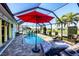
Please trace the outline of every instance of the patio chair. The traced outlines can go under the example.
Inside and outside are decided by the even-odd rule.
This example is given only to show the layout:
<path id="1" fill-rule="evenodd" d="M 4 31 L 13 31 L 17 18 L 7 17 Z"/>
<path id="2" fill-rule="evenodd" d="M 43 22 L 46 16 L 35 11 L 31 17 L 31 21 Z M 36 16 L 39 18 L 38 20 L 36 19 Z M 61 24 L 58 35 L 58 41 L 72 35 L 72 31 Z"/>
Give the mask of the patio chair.
<path id="1" fill-rule="evenodd" d="M 68 48 L 70 45 L 61 40 L 53 40 L 55 41 L 51 42 L 52 46 L 52 49 L 45 54 L 48 55 L 50 53 L 51 56 L 52 54 L 55 55 L 61 55 L 60 52 L 61 52 Z M 52 52 L 50 51 L 53 50 Z"/>
<path id="2" fill-rule="evenodd" d="M 51 43 L 46 42 L 42 42 L 41 44 L 40 42 L 40 45 L 43 57 L 44 56 L 46 56 L 46 54 L 44 54 L 52 48 L 52 47 Z"/>
<path id="3" fill-rule="evenodd" d="M 61 54 L 60 53 L 61 51 L 64 51 L 68 46 L 60 46 L 58 47 L 58 45 L 55 47 L 56 44 L 54 43 L 52 44 L 51 43 L 43 43 L 39 45 L 41 46 L 42 54 L 46 56 L 54 56 L 54 55 L 57 55 L 60 56 Z M 54 45 L 53 45 L 54 44 Z"/>
<path id="4" fill-rule="evenodd" d="M 58 55 L 56 56 L 61 56 L 60 52 L 66 49 L 67 48 L 52 48 L 44 54 L 47 56 L 53 56 Z"/>
<path id="5" fill-rule="evenodd" d="M 76 51 L 72 50 L 64 50 L 64 53 L 69 56 L 74 56 L 72 55 L 76 54 Z"/>
<path id="6" fill-rule="evenodd" d="M 64 52 L 66 56 L 79 56 L 79 50 L 65 50 L 62 52 Z"/>
<path id="7" fill-rule="evenodd" d="M 79 56 L 79 43 L 78 43 L 73 46 L 71 46 L 63 51 L 61 52 L 67 56 Z"/>
<path id="8" fill-rule="evenodd" d="M 63 46 L 60 41 L 60 43 L 61 44 L 56 44 L 57 42 L 58 41 L 54 42 L 52 44 L 52 48 L 45 53 L 45 55 L 50 56 L 48 55 L 52 56 L 56 55 L 60 56 L 61 55 L 60 52 L 63 51 L 68 48 L 68 46 L 64 44 Z M 59 42 L 58 42 L 58 43 L 59 43 Z"/>
<path id="9" fill-rule="evenodd" d="M 79 55 L 79 49 L 75 51 L 78 53 Z"/>

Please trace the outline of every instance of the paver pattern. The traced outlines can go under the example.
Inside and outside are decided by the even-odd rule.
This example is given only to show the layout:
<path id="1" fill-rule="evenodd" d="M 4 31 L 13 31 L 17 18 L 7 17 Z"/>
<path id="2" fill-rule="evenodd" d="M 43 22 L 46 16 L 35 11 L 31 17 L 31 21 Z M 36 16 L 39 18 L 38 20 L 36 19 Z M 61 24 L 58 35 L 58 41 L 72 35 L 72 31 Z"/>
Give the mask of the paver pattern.
<path id="1" fill-rule="evenodd" d="M 42 54 L 41 50 L 39 53 L 34 53 L 32 52 L 32 48 L 34 48 L 34 45 L 26 44 L 28 43 L 24 44 L 23 41 L 24 37 L 25 36 L 21 35 L 19 36 L 13 40 L 13 41 L 8 47 L 2 54 L 2 56 L 41 56 L 42 55 L 41 52 Z M 38 46 L 40 49 L 39 45 Z"/>

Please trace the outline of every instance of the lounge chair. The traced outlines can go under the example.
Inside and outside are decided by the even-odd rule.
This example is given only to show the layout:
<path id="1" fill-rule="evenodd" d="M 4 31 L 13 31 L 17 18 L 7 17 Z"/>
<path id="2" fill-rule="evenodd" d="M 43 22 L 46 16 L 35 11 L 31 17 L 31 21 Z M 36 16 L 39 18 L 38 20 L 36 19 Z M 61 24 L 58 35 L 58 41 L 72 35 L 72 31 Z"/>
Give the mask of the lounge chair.
<path id="1" fill-rule="evenodd" d="M 56 55 L 60 56 L 60 52 L 65 50 L 68 46 L 54 46 L 57 44 L 53 45 L 50 43 L 44 43 L 42 44 L 41 45 L 41 49 L 43 53 L 43 55 L 49 56 L 53 56 Z"/>
<path id="2" fill-rule="evenodd" d="M 79 44 L 78 43 L 76 44 L 75 45 L 68 48 L 61 52 L 63 54 L 67 56 L 79 56 Z"/>
<path id="3" fill-rule="evenodd" d="M 79 53 L 79 50 L 76 50 L 77 53 Z"/>
<path id="4" fill-rule="evenodd" d="M 77 50 L 66 50 L 62 52 L 66 55 L 64 56 L 79 56 L 79 50 L 75 51 Z"/>
<path id="5" fill-rule="evenodd" d="M 64 48 L 52 48 L 44 54 L 47 56 L 53 56 L 58 55 L 56 56 L 61 56 L 60 52 L 64 50 Z"/>
<path id="6" fill-rule="evenodd" d="M 76 54 L 76 51 L 72 50 L 66 50 L 64 51 L 67 56 L 72 56 Z"/>
<path id="7" fill-rule="evenodd" d="M 48 56 L 49 52 L 51 55 L 59 55 L 57 56 L 61 55 L 60 52 L 61 52 L 68 48 L 70 45 L 64 42 L 65 41 L 58 40 L 54 40 L 52 43 L 51 41 L 52 47 L 53 48 L 49 49 L 51 50 L 46 53 Z M 51 51 L 52 51 L 52 52 L 51 53 Z"/>

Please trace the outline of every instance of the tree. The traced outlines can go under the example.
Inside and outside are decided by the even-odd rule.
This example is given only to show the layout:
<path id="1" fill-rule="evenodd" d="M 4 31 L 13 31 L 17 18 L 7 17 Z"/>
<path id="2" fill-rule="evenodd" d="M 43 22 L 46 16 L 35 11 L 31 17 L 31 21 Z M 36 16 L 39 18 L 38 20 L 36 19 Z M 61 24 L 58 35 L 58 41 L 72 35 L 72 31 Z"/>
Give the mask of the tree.
<path id="1" fill-rule="evenodd" d="M 60 21 L 61 19 L 62 23 L 57 19 L 58 27 L 61 23 L 62 24 L 61 27 L 62 25 L 61 30 L 62 36 L 63 34 L 63 24 L 65 28 L 65 25 L 67 25 L 67 29 L 69 27 L 71 23 L 74 23 L 75 25 L 74 20 L 75 22 L 74 18 L 76 15 L 76 14 L 71 12 L 69 13 L 68 13 L 60 17 Z"/>
<path id="2" fill-rule="evenodd" d="M 78 21 L 75 19 L 78 19 L 74 17 L 78 14 L 74 13 L 70 12 L 71 13 L 68 13 L 64 15 L 61 17 L 60 18 L 61 21 L 63 22 L 64 26 L 67 25 L 67 27 L 72 23 L 76 24 L 75 23 L 74 21 Z M 59 23 L 60 23 L 58 19 L 57 21 Z"/>

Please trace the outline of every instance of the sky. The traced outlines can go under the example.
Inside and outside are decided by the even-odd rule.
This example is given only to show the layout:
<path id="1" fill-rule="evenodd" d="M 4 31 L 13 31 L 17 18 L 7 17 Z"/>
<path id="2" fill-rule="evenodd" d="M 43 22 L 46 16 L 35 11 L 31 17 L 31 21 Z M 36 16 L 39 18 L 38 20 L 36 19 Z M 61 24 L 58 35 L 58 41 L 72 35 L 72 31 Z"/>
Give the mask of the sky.
<path id="1" fill-rule="evenodd" d="M 61 17 L 63 15 L 71 12 L 75 13 L 79 13 L 79 8 L 77 4 L 75 3 L 71 3 L 61 8 L 54 12 L 58 15 L 57 16 Z"/>
<path id="2" fill-rule="evenodd" d="M 19 11 L 31 8 L 37 6 L 44 8 L 51 10 L 54 10 L 64 5 L 63 3 L 60 4 L 56 3 L 54 4 L 48 3 L 38 4 L 40 3 L 35 4 L 33 3 L 31 4 L 27 3 L 29 4 L 25 4 L 21 3 L 23 4 L 22 6 L 19 2 L 19 4 L 14 4 L 8 3 L 10 10 L 11 8 L 12 13 L 15 13 Z M 72 12 L 75 13 L 79 13 L 79 8 L 77 4 L 75 3 L 70 3 L 61 8 L 53 12 L 59 17 L 60 17 L 65 14 Z M 50 21 L 52 24 L 55 23 L 56 23 L 56 18 L 53 14 L 43 10 L 37 9 L 36 10 L 42 13 L 47 14 L 54 17 L 55 18 Z M 35 24 L 31 24 L 31 23 L 26 24 L 24 23 L 23 25 L 31 26 L 31 27 L 35 26 Z M 45 27 L 51 27 L 49 25 L 51 24 L 48 23 L 44 23 L 48 25 Z M 65 2 L 65 4 L 66 4 L 66 3 Z M 17 5 L 17 6 L 16 7 L 16 5 Z M 41 6 L 39 6 L 39 5 L 40 5 Z M 53 6 L 52 7 L 52 5 L 53 5 Z M 18 8 L 17 9 L 17 7 L 18 7 Z"/>

